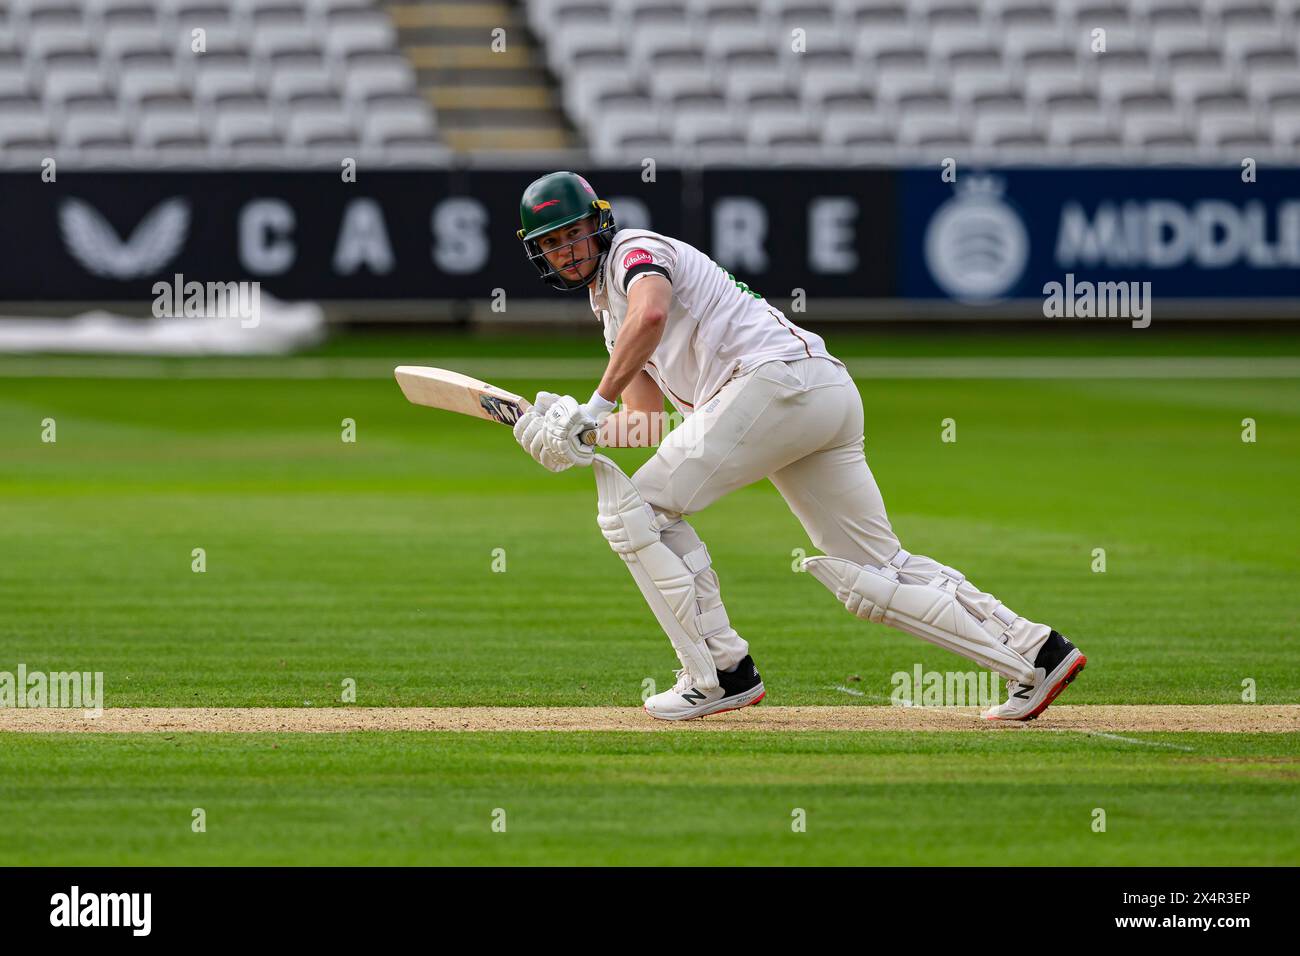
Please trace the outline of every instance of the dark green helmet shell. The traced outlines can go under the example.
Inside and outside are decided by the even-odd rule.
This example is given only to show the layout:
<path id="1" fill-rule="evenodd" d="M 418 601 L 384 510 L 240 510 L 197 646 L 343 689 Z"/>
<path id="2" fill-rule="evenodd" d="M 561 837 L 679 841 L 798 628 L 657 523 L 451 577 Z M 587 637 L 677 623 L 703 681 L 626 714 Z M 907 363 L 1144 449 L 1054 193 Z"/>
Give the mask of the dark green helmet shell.
<path id="1" fill-rule="evenodd" d="M 529 259 L 547 284 L 562 290 L 584 288 L 590 280 L 572 282 L 551 268 L 537 241 L 542 235 L 592 216 L 598 217 L 593 234 L 599 253 L 580 262 L 598 259 L 597 272 L 602 268 L 616 229 L 610 204 L 599 198 L 585 178 L 573 172 L 561 171 L 551 173 L 536 180 L 526 188 L 520 202 L 520 227 L 516 236 L 523 242 Z"/>

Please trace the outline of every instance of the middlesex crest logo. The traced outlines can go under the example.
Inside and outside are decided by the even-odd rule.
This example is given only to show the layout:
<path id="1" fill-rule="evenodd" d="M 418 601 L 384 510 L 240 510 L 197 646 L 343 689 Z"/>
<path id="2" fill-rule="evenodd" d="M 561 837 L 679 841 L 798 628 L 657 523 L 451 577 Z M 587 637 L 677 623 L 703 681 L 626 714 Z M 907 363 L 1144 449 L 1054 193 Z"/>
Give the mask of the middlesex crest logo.
<path id="1" fill-rule="evenodd" d="M 639 248 L 632 250 L 625 255 L 622 264 L 624 270 L 628 270 L 638 265 L 646 264 L 650 264 L 654 262 L 653 256 L 649 251 Z"/>
<path id="2" fill-rule="evenodd" d="M 969 175 L 962 186 L 958 186 L 954 195 L 936 209 L 927 226 L 924 239 L 924 258 L 935 283 L 952 298 L 967 302 L 986 302 L 998 299 L 1013 289 L 1023 274 L 1029 259 L 1029 236 L 1019 213 L 1003 196 L 1004 182 L 994 177 Z"/>

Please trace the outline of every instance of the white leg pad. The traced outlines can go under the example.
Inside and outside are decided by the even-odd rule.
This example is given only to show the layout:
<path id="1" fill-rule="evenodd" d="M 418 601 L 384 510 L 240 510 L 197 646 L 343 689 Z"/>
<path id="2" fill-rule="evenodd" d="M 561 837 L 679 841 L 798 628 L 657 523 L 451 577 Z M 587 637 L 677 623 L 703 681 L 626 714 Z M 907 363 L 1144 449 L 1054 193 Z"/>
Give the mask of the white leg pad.
<path id="1" fill-rule="evenodd" d="M 864 567 L 848 560 L 826 556 L 806 558 L 802 566 L 826 586 L 858 618 L 888 625 L 956 653 L 1007 678 L 1031 684 L 1035 681 L 1034 667 L 1027 659 L 992 635 L 957 597 L 957 580 L 938 578 L 944 583 L 912 584 L 901 583 L 893 567 L 880 568 Z"/>
<path id="2" fill-rule="evenodd" d="M 700 615 L 695 582 L 696 569 L 662 542 L 653 510 L 642 498 L 630 478 L 610 459 L 598 454 L 592 459 L 598 494 L 598 524 L 609 545 L 624 561 L 655 616 L 671 642 L 683 666 L 701 690 L 711 690 L 720 686 L 714 661 L 704 635 L 726 625 L 725 611 L 716 608 L 704 615 Z M 708 559 L 706 555 L 691 555 L 697 564 Z"/>

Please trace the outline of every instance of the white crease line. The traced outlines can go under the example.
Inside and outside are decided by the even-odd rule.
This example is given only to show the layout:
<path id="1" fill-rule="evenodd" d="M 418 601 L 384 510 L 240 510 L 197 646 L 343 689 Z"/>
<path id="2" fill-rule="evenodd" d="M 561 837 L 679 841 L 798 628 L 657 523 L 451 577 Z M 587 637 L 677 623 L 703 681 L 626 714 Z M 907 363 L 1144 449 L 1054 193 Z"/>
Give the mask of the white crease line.
<path id="1" fill-rule="evenodd" d="M 896 706 L 909 707 L 914 706 L 909 702 L 904 702 L 900 704 L 896 704 L 891 698 L 881 695 L 868 693 L 841 685 L 836 686 L 829 686 L 826 688 L 847 694 L 853 696 L 866 698 L 887 703 Z"/>
<path id="2" fill-rule="evenodd" d="M 1126 737 L 1120 735 L 1098 731 L 1074 731 L 1067 728 L 1061 728 L 1066 732 L 1081 733 L 1087 736 L 1101 737 L 1122 742 L 1147 746 L 1160 747 L 1190 752 L 1194 752 L 1194 748 L 1182 745 L 1159 741 L 1152 741 Z"/>

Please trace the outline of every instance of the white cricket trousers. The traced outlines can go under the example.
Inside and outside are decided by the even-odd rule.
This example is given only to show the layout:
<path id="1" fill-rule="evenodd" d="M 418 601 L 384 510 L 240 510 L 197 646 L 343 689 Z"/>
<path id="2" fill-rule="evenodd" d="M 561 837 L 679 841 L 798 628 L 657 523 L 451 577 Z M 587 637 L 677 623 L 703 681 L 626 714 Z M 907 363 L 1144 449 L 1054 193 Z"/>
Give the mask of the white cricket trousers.
<path id="1" fill-rule="evenodd" d="M 701 539 L 683 516 L 702 510 L 725 495 L 764 478 L 770 479 L 821 553 L 880 568 L 898 557 L 895 567 L 904 584 L 928 584 L 944 566 L 931 558 L 903 552 L 887 517 L 882 497 L 864 456 L 864 412 L 860 394 L 848 371 L 839 363 L 819 356 L 768 363 L 732 380 L 665 438 L 657 452 L 631 478 L 645 501 L 655 510 L 663 541 L 681 557 L 701 547 Z M 986 617 L 995 614 L 1012 622 L 1007 644 L 1031 660 L 1051 630 L 1008 611 L 999 601 L 966 581 L 960 585 L 962 599 Z M 731 669 L 748 654 L 748 644 L 730 625 L 706 640 L 719 670 Z M 710 566 L 695 577 L 700 612 L 723 606 L 717 574 Z"/>

